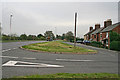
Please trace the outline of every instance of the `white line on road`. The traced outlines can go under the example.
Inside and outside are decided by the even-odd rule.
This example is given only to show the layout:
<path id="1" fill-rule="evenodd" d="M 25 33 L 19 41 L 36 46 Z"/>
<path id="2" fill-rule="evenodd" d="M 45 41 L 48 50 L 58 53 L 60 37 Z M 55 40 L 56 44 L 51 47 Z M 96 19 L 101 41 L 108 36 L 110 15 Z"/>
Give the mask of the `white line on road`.
<path id="1" fill-rule="evenodd" d="M 0 57 L 5 58 L 18 58 L 18 57 L 6 56 L 0 56 Z"/>
<path id="2" fill-rule="evenodd" d="M 93 60 L 80 60 L 68 59 L 57 59 L 55 60 L 62 61 L 79 61 L 84 62 L 87 61 L 85 62 L 90 61 L 95 61 Z"/>
<path id="3" fill-rule="evenodd" d="M 23 57 L 23 59 L 32 59 L 30 60 L 35 59 L 37 58 L 31 58 Z"/>
<path id="4" fill-rule="evenodd" d="M 5 58 L 13 58 L 18 59 L 19 58 L 32 60 L 37 58 L 33 58 L 23 57 L 19 57 L 7 56 L 0 56 L 0 57 Z"/>
<path id="5" fill-rule="evenodd" d="M 11 67 L 9 66 L 14 67 L 63 67 L 65 66 L 55 65 L 48 64 L 38 63 L 27 62 L 19 61 L 9 61 L 2 65 L 3 66 Z"/>
<path id="6" fill-rule="evenodd" d="M 16 49 L 18 48 L 14 48 L 10 49 L 2 50 L 2 52 L 5 52 Z"/>

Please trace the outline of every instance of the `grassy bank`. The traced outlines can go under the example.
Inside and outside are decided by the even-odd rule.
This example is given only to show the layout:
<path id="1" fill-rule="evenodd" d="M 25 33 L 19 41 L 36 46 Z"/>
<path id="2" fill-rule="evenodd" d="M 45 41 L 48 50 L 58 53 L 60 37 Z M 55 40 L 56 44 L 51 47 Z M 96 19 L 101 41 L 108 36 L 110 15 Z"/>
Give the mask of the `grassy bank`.
<path id="1" fill-rule="evenodd" d="M 102 73 L 73 73 L 75 74 L 71 73 L 58 73 L 54 74 L 42 75 L 33 75 L 27 76 L 13 77 L 16 78 L 119 78 L 118 74 Z"/>
<path id="2" fill-rule="evenodd" d="M 79 47 L 74 48 L 74 46 L 64 43 L 61 41 L 53 41 L 49 42 L 38 43 L 27 45 L 21 47 L 23 48 L 33 50 L 43 51 L 48 52 L 62 53 L 96 53 L 96 51 L 92 50 Z"/>

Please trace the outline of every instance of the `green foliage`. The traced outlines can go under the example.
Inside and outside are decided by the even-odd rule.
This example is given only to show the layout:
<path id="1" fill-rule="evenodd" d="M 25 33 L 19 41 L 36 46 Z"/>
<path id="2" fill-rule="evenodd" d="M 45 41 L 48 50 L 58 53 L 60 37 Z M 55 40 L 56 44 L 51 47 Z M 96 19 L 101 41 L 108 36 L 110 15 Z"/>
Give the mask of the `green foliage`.
<path id="1" fill-rule="evenodd" d="M 42 34 L 38 34 L 37 37 L 39 38 L 44 37 Z"/>
<path id="2" fill-rule="evenodd" d="M 20 37 L 21 40 L 27 40 L 27 35 L 25 34 L 21 34 Z"/>
<path id="3" fill-rule="evenodd" d="M 77 37 L 76 40 L 76 41 L 80 40 L 83 41 L 84 39 L 85 38 L 81 38 Z"/>
<path id="4" fill-rule="evenodd" d="M 92 41 L 90 45 L 97 47 L 102 47 L 102 43 L 100 42 Z"/>
<path id="5" fill-rule="evenodd" d="M 40 37 L 39 40 L 46 40 L 46 38 L 44 37 Z"/>
<path id="6" fill-rule="evenodd" d="M 19 36 L 18 36 L 15 34 L 10 35 L 2 34 L 2 40 L 6 41 L 9 40 L 9 41 L 14 40 L 45 40 L 45 37 L 44 36 L 40 34 L 36 36 L 37 35 L 29 35 L 27 36 L 26 34 L 22 34 Z"/>
<path id="7" fill-rule="evenodd" d="M 47 38 L 51 38 L 49 39 L 54 40 L 55 37 L 52 31 L 46 31 L 44 34 L 44 36 Z"/>
<path id="8" fill-rule="evenodd" d="M 10 40 L 10 36 L 5 34 L 2 34 L 2 40 Z"/>
<path id="9" fill-rule="evenodd" d="M 61 39 L 64 40 L 65 38 L 65 34 L 62 34 L 62 35 Z"/>
<path id="10" fill-rule="evenodd" d="M 120 45 L 120 34 L 119 34 L 116 32 L 111 31 L 110 34 L 110 48 L 111 50 L 115 50 L 120 51 L 120 47 L 119 49 Z"/>
<path id="11" fill-rule="evenodd" d="M 62 39 L 62 36 L 60 35 L 56 35 L 56 39 Z"/>
<path id="12" fill-rule="evenodd" d="M 74 39 L 73 33 L 70 31 L 68 31 L 65 36 L 66 40 L 72 42 Z"/>
<path id="13" fill-rule="evenodd" d="M 118 32 L 111 31 L 110 34 L 110 42 L 115 41 L 120 41 L 120 34 L 116 33 Z"/>
<path id="14" fill-rule="evenodd" d="M 120 51 L 120 41 L 112 41 L 110 44 L 110 48 L 111 50 L 115 50 Z"/>

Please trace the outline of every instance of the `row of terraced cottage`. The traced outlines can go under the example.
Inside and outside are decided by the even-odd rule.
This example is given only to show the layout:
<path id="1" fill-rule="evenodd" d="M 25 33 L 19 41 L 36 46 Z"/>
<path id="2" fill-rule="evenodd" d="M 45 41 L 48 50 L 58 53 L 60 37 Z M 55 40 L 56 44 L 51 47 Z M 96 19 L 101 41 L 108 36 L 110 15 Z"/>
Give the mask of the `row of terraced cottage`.
<path id="1" fill-rule="evenodd" d="M 109 20 L 104 21 L 104 26 L 102 27 L 100 27 L 100 24 L 95 24 L 95 28 L 94 30 L 92 26 L 91 28 L 90 26 L 89 31 L 88 33 L 84 35 L 84 40 L 86 40 L 93 41 L 102 42 L 103 45 L 108 47 L 109 49 L 110 45 L 110 36 L 109 38 L 110 31 L 113 31 L 118 33 L 119 35 L 120 33 L 120 22 L 113 24 L 112 23 L 111 19 L 107 19 Z"/>

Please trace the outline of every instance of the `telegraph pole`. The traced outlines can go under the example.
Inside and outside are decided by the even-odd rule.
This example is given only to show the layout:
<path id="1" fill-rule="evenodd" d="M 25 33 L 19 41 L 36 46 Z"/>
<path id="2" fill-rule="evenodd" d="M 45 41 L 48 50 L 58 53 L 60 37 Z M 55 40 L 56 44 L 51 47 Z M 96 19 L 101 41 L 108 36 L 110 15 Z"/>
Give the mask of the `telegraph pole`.
<path id="1" fill-rule="evenodd" d="M 11 38 L 11 34 L 12 36 L 11 31 L 12 19 L 13 15 L 11 13 L 10 18 L 10 40 Z"/>
<path id="2" fill-rule="evenodd" d="M 74 47 L 76 47 L 76 28 L 77 16 L 77 11 L 75 14 L 75 24 L 74 35 Z"/>

